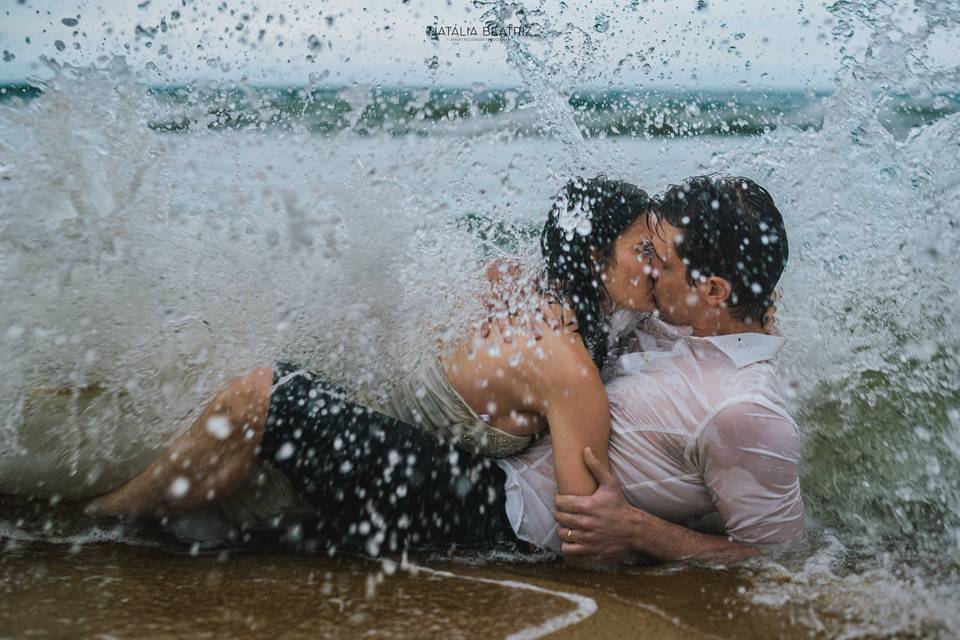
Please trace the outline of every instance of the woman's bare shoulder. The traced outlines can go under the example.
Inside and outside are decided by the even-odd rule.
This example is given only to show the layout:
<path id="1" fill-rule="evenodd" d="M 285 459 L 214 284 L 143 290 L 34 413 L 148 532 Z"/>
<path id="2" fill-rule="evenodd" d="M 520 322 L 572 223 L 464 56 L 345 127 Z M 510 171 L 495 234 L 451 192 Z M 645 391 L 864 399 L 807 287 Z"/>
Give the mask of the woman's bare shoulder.
<path id="1" fill-rule="evenodd" d="M 542 334 L 533 342 L 527 341 L 527 346 L 537 357 L 530 359 L 530 374 L 545 384 L 568 386 L 587 379 L 599 378 L 599 374 L 590 354 L 576 330 L 569 325 L 561 325 L 557 327 L 546 327 Z"/>
<path id="2" fill-rule="evenodd" d="M 574 312 L 557 297 L 546 290 L 540 273 L 533 270 L 518 257 L 501 257 L 486 265 L 485 276 L 491 287 L 487 305 L 488 315 L 487 325 L 481 334 L 485 341 L 502 343 L 495 351 L 512 355 L 522 371 L 540 379 L 555 381 L 583 378 L 584 372 L 598 374 L 591 357 L 580 336 Z"/>
<path id="3" fill-rule="evenodd" d="M 484 275 L 487 281 L 493 284 L 505 284 L 516 280 L 522 278 L 527 270 L 521 257 L 517 256 L 501 256 L 489 262 L 484 269 Z"/>
<path id="4" fill-rule="evenodd" d="M 560 326 L 559 317 L 551 306 L 552 296 L 546 293 L 541 273 L 523 262 L 520 258 L 509 258 L 503 257 L 489 263 L 483 273 L 489 285 L 482 295 L 486 307 L 489 321 L 493 321 L 504 335 L 528 330 L 539 333 L 546 326 Z"/>

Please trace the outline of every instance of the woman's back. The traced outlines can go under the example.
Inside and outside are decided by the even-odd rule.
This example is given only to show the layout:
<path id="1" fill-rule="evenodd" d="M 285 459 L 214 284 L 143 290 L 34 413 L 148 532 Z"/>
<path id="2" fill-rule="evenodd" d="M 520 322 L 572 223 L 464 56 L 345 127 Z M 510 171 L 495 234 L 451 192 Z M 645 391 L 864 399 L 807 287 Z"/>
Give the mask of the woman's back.
<path id="1" fill-rule="evenodd" d="M 591 356 L 579 334 L 572 313 L 563 313 L 560 304 L 543 297 L 534 287 L 515 285 L 523 279 L 514 279 L 514 289 L 510 291 L 512 304 L 504 306 L 514 312 L 502 314 L 499 319 L 469 333 L 443 356 L 441 365 L 452 387 L 463 401 L 494 430 L 514 436 L 531 436 L 550 428 L 553 438 L 558 483 L 571 493 L 590 494 L 596 486 L 582 459 L 584 447 L 590 446 L 605 464 L 610 422 L 608 403 L 600 376 Z M 495 293 L 502 296 L 502 283 L 488 271 Z"/>
<path id="2" fill-rule="evenodd" d="M 473 329 L 442 356 L 441 361 L 450 383 L 468 405 L 487 422 L 498 429 L 514 435 L 533 435 L 548 428 L 545 419 L 547 395 L 543 387 L 548 369 L 555 376 L 585 363 L 592 369 L 589 355 L 573 324 L 565 326 L 560 317 L 559 305 L 550 304 L 537 292 L 528 289 L 520 292 L 519 306 L 532 311 L 517 313 L 486 323 L 482 329 Z M 495 280 L 491 283 L 496 295 L 502 293 L 503 282 Z"/>

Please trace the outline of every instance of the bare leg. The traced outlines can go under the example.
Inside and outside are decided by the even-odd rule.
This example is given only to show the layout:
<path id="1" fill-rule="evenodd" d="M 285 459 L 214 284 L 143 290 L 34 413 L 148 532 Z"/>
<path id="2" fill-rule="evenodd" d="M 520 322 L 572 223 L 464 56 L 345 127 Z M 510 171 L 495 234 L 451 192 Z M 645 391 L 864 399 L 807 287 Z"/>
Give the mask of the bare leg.
<path id="1" fill-rule="evenodd" d="M 209 405 L 189 429 L 185 432 L 144 471 L 121 487 L 90 501 L 85 510 L 88 514 L 134 519 L 164 517 L 197 508 L 228 497 L 247 483 L 257 467 L 256 448 L 261 440 L 268 412 L 273 380 L 273 368 L 262 366 L 244 377 L 234 379 Z"/>

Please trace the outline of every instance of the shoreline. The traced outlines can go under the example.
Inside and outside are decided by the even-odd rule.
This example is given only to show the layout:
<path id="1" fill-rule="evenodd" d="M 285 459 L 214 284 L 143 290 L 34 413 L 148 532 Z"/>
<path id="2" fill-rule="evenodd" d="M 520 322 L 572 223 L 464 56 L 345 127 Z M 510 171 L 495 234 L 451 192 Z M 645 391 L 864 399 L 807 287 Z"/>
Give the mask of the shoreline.
<path id="1" fill-rule="evenodd" d="M 365 632 L 377 637 L 483 637 L 587 639 L 655 634 L 657 638 L 809 637 L 817 632 L 785 611 L 751 605 L 738 589 L 749 583 L 749 573 L 739 569 L 713 569 L 684 566 L 632 569 L 613 572 L 586 572 L 555 563 L 483 561 L 480 565 L 475 557 L 412 556 L 409 563 L 342 554 L 332 557 L 253 549 L 221 550 L 194 553 L 178 548 L 134 546 L 115 542 L 68 545 L 33 541 L 6 545 L 0 564 L 2 636 L 46 635 L 209 638 L 281 635 L 285 638 L 352 637 Z"/>

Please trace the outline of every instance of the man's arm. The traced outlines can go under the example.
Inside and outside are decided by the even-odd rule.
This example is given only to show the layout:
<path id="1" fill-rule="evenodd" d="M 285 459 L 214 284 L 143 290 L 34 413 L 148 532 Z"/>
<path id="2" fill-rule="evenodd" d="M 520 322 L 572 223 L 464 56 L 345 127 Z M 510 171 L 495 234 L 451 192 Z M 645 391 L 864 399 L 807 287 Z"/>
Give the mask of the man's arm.
<path id="1" fill-rule="evenodd" d="M 661 561 L 673 561 L 686 559 L 711 560 L 738 560 L 757 555 L 759 551 L 754 547 L 736 541 L 728 537 L 705 534 L 663 520 L 630 505 L 625 498 L 615 478 L 597 459 L 588 447 L 584 452 L 584 461 L 596 479 L 599 486 L 596 492 L 589 496 L 558 495 L 555 500 L 557 510 L 555 516 L 559 524 L 558 535 L 563 542 L 562 549 L 564 556 L 581 560 L 591 560 L 603 564 L 620 563 L 638 554 Z"/>
<path id="2" fill-rule="evenodd" d="M 584 548 L 564 548 L 565 553 L 611 557 L 617 552 L 636 551 L 660 560 L 730 558 L 741 558 L 758 553 L 757 545 L 791 542 L 803 535 L 804 527 L 804 509 L 799 483 L 800 442 L 796 425 L 787 414 L 760 399 L 730 400 L 698 434 L 694 456 L 707 490 L 729 537 L 720 537 L 699 533 L 662 520 L 629 505 L 612 475 L 590 463 L 593 456 L 585 454 L 585 461 L 601 485 L 595 494 L 586 498 L 558 495 L 556 520 L 565 528 L 558 533 L 565 542 L 585 540 Z"/>
<path id="3" fill-rule="evenodd" d="M 789 542 L 801 536 L 804 530 L 804 508 L 799 481 L 801 448 L 798 430 L 793 420 L 782 410 L 760 399 L 733 400 L 715 414 L 697 437 L 693 454 L 713 505 L 723 521 L 726 532 L 738 540 L 753 544 L 773 544 Z"/>

